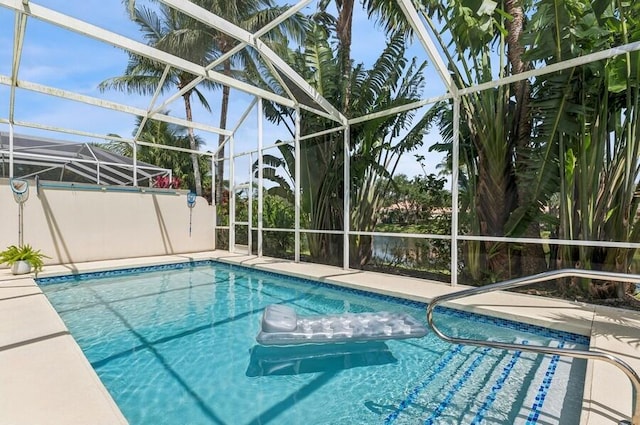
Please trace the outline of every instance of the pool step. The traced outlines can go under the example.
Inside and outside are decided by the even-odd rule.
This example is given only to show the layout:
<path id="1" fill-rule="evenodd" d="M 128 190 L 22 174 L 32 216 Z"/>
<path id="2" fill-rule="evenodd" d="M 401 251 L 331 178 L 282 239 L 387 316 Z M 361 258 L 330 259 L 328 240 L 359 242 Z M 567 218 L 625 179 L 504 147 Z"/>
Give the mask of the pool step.
<path id="1" fill-rule="evenodd" d="M 433 366 L 426 370 L 423 376 L 412 385 L 410 390 L 398 404 L 395 410 L 388 415 L 384 420 L 385 425 L 400 423 L 407 417 L 415 419 L 416 415 L 420 417 L 419 412 L 414 412 L 419 400 L 424 397 L 423 391 L 429 393 L 434 383 L 443 376 L 448 376 L 459 367 L 464 361 L 464 356 L 459 355 L 463 349 L 461 345 L 452 346 L 450 350 L 440 357 L 439 361 L 433 363 Z"/>
<path id="2" fill-rule="evenodd" d="M 421 417 L 424 424 L 522 424 L 533 425 L 537 423 L 554 424 L 562 423 L 561 413 L 564 393 L 563 388 L 555 389 L 552 384 L 555 376 L 560 387 L 564 387 L 571 368 L 571 359 L 538 355 L 524 352 L 510 352 L 492 349 L 456 346 L 441 358 L 438 366 L 429 371 L 430 375 L 417 384 L 393 413 L 386 418 L 385 424 L 415 423 L 416 417 Z M 559 379 L 555 371 L 561 371 Z M 438 386 L 439 381 L 445 382 Z"/>
<path id="3" fill-rule="evenodd" d="M 470 358 L 461 368 L 462 373 L 452 379 L 453 385 L 450 386 L 445 396 L 424 421 L 424 425 L 433 425 L 437 423 L 442 414 L 452 402 L 454 398 L 464 386 L 468 386 L 468 382 L 482 363 L 491 350 L 488 348 L 484 348 L 479 350 L 475 350 L 474 354 Z"/>

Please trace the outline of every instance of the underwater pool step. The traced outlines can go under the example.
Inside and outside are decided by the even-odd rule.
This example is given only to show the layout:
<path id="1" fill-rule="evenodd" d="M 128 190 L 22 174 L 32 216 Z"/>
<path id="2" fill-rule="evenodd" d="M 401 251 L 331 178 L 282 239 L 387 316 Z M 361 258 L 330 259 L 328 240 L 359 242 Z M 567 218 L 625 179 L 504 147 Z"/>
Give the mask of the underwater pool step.
<path id="1" fill-rule="evenodd" d="M 511 354 L 497 350 L 474 347 L 466 347 L 468 358 L 452 376 L 450 380 L 441 387 L 436 390 L 432 398 L 423 402 L 427 411 L 423 416 L 423 424 L 456 423 L 470 423 L 478 414 L 482 416 L 491 411 L 492 397 L 496 397 L 501 390 L 494 384 L 500 380 L 498 371 L 503 372 L 506 368 L 510 374 L 518 359 L 511 364 Z"/>
<path id="2" fill-rule="evenodd" d="M 439 375 L 445 375 L 446 372 L 452 369 L 456 369 L 465 359 L 457 355 L 464 349 L 461 345 L 452 346 L 450 350 L 444 354 L 434 366 L 425 371 L 422 379 L 417 381 L 411 389 L 397 406 L 395 410 L 386 417 L 384 421 L 385 425 L 393 424 L 401 415 L 405 415 L 414 408 L 414 403 L 421 398 L 423 391 L 429 388 L 429 387 Z"/>
<path id="3" fill-rule="evenodd" d="M 512 354 L 507 365 L 503 367 L 499 376 L 491 387 L 490 391 L 485 396 L 480 407 L 473 418 L 470 423 L 472 425 L 480 425 L 483 421 L 486 415 L 491 409 L 497 397 L 498 393 L 502 389 L 521 356 L 523 352 L 517 351 Z M 527 341 L 523 341 L 523 345 L 527 343 Z"/>
<path id="4" fill-rule="evenodd" d="M 385 424 L 415 423 L 415 418 L 418 411 L 422 410 L 422 423 L 427 424 L 452 423 L 485 424 L 506 424 L 519 423 L 534 424 L 545 411 L 543 403 L 535 404 L 540 391 L 547 392 L 553 376 L 549 376 L 546 383 L 541 379 L 533 379 L 542 371 L 548 371 L 552 357 L 520 352 L 511 352 L 486 348 L 465 347 L 464 351 L 458 346 L 446 356 L 442 357 L 437 367 L 432 369 L 435 373 L 450 373 L 451 378 L 443 385 L 435 387 L 436 379 L 429 377 L 421 382 L 386 420 Z M 514 376 L 524 376 L 530 381 L 528 385 L 520 379 L 513 379 Z M 514 393 L 516 402 L 512 402 Z"/>
<path id="5" fill-rule="evenodd" d="M 580 401 L 579 396 L 572 400 L 565 400 L 566 394 L 560 390 L 567 384 L 572 372 L 572 362 L 581 360 L 549 355 L 538 355 L 528 352 L 514 352 L 491 349 L 486 354 L 477 347 L 472 357 L 484 356 L 480 366 L 474 367 L 473 362 L 468 361 L 461 367 L 459 372 L 441 392 L 444 396 L 431 403 L 425 401 L 423 405 L 429 410 L 423 423 L 428 424 L 448 423 L 483 424 L 519 424 L 534 425 L 539 423 L 554 424 L 577 423 L 577 419 L 571 416 L 563 406 L 573 402 L 578 408 Z M 559 346 L 555 341 L 551 346 Z"/>
<path id="6" fill-rule="evenodd" d="M 424 425 L 434 425 L 444 410 L 448 407 L 455 396 L 469 380 L 478 368 L 490 351 L 490 348 L 484 348 L 475 353 L 475 354 L 471 361 L 462 368 L 463 372 L 453 380 L 454 384 L 449 389 L 444 398 L 424 421 Z"/>

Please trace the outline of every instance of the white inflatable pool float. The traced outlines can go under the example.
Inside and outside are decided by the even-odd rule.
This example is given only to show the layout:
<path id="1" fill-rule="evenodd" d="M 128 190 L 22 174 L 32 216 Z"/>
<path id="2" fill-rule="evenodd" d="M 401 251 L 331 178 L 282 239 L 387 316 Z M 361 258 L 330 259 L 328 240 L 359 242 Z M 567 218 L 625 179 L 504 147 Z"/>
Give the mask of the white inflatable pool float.
<path id="1" fill-rule="evenodd" d="M 427 332 L 426 327 L 408 314 L 387 312 L 346 313 L 334 315 L 312 316 L 298 316 L 293 308 L 277 304 L 273 304 L 266 307 L 263 314 L 260 331 L 256 338 L 258 343 L 264 345 L 282 345 L 317 344 L 394 339 L 416 338 L 423 337 Z"/>

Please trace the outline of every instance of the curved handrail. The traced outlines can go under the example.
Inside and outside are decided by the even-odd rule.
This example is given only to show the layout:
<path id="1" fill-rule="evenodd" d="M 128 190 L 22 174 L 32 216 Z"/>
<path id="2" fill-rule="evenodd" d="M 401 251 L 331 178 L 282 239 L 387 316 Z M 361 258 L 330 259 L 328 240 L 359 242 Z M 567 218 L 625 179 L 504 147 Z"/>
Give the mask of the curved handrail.
<path id="1" fill-rule="evenodd" d="M 610 354 L 596 351 L 558 348 L 489 341 L 452 337 L 445 334 L 438 329 L 433 322 L 433 315 L 435 307 L 439 304 L 470 296 L 482 294 L 499 290 L 505 290 L 545 281 L 567 277 L 578 277 L 592 279 L 603 279 L 629 283 L 640 283 L 640 275 L 575 269 L 564 269 L 508 280 L 480 287 L 471 288 L 448 294 L 434 297 L 428 305 L 427 310 L 427 321 L 429 326 L 436 335 L 442 339 L 451 343 L 489 347 L 508 350 L 525 351 L 544 354 L 561 355 L 578 358 L 600 360 L 613 364 L 622 370 L 631 382 L 634 390 L 632 425 L 640 425 L 640 377 L 632 367 L 624 361 Z M 620 424 L 629 424 L 629 421 L 621 421 Z"/>

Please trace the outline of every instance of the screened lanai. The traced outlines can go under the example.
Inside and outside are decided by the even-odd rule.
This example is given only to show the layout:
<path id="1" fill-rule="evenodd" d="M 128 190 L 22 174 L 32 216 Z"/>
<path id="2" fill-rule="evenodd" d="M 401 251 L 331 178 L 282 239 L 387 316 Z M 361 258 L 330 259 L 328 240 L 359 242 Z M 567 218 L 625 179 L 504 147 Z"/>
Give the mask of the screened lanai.
<path id="1" fill-rule="evenodd" d="M 637 5 L 601 1 L 576 10 L 565 4 L 555 25 L 543 16 L 554 13 L 545 0 L 523 7 L 489 1 L 440 3 L 399 0 L 379 9 L 372 3 L 354 12 L 310 0 L 293 4 L 277 3 L 277 12 L 250 30 L 220 17 L 197 2 L 179 0 L 112 2 L 118 13 L 103 20 L 88 8 L 51 1 L 0 0 L 4 44 L 0 82 L 3 147 L 10 159 L 9 177 L 16 176 L 20 134 L 31 132 L 57 139 L 108 140 L 115 134 L 125 143 L 200 156 L 212 195 L 216 248 L 282 256 L 298 261 L 324 262 L 347 268 L 368 268 L 372 264 L 395 271 L 421 268 L 447 283 L 497 280 L 568 265 L 631 271 L 637 247 L 638 119 L 638 53 Z M 192 26 L 208 36 L 225 37 L 226 49 L 200 53 L 173 48 L 166 33 L 162 39 L 145 38 L 134 21 L 155 8 L 177 13 L 176 24 Z M 163 146 L 140 136 L 147 121 L 180 126 L 207 141 L 202 148 Z M 122 92 L 113 78 L 133 59 L 153 61 L 155 87 Z M 426 192 L 437 191 L 440 201 L 422 200 L 421 205 L 395 219 L 384 212 L 410 203 L 392 178 L 404 172 Z M 222 125 L 215 114 L 194 105 L 193 117 L 184 111 L 184 98 L 209 90 L 216 102 L 227 93 L 234 111 Z M 82 64 L 114 63 L 118 58 L 119 71 L 105 70 L 86 87 L 57 81 L 54 74 L 85 73 Z M 353 27 L 353 56 L 343 56 L 345 40 L 334 34 L 347 22 Z M 295 25 L 313 27 L 330 41 L 292 35 Z M 47 114 L 32 114 L 27 105 L 45 100 L 57 102 Z M 245 63 L 236 60 L 245 53 L 253 58 L 251 74 L 238 72 Z M 320 73 L 325 59 L 343 73 L 327 77 Z M 69 63 L 47 73 L 47 63 L 62 55 Z M 95 50 L 95 56 L 71 59 L 74 48 Z M 106 128 L 95 116 L 106 113 L 118 128 Z M 60 38 L 61 43 L 44 42 L 37 36 L 45 31 Z M 354 84 L 347 92 L 340 84 L 353 71 Z M 403 217 L 423 214 L 426 223 L 405 222 Z M 134 156 L 133 172 L 147 173 Z M 322 13 L 335 14 L 339 21 L 322 21 Z M 287 45 L 301 55 L 279 53 Z M 391 71 L 387 63 L 402 63 L 402 67 Z M 595 148 L 584 141 L 605 140 Z M 316 52 L 317 64 L 306 53 Z M 445 185 L 434 190 L 433 180 Z M 313 17 L 303 25 L 300 16 Z M 372 58 L 362 53 L 377 50 Z"/>
<path id="2" fill-rule="evenodd" d="M 62 185 L 25 205 L 15 205 L 5 178 L 1 179 L 3 239 L 12 243 L 17 220 L 38 221 L 26 239 L 42 237 L 44 249 L 64 268 L 76 261 L 118 260 L 211 251 L 247 254 L 251 262 L 264 256 L 274 269 L 307 263 L 340 266 L 342 276 L 379 279 L 378 292 L 395 294 L 396 275 L 407 275 L 452 286 L 478 286 L 566 269 L 584 271 L 541 288 L 541 294 L 567 297 L 574 311 L 589 302 L 638 306 L 637 285 L 594 278 L 597 273 L 637 274 L 640 243 L 640 2 L 599 0 L 554 1 L 433 0 L 273 2 L 267 12 L 251 9 L 240 15 L 224 7 L 246 2 L 195 0 L 85 0 L 0 0 L 0 110 L 1 154 L 8 178 L 30 178 L 23 139 L 45 138 L 52 145 L 73 146 L 73 154 L 97 156 L 93 143 L 116 142 L 123 148 L 127 170 L 115 170 L 115 158 L 90 164 L 65 158 L 66 164 L 101 187 L 80 197 L 72 185 Z M 614 421 L 640 423 L 640 380 L 633 369 L 607 353 L 617 353 L 636 365 L 635 349 L 638 339 L 631 313 L 598 328 L 589 326 L 593 347 L 605 340 L 618 344 L 597 358 L 618 364 L 637 390 L 599 386 L 611 369 L 588 368 L 588 409 Z M 142 186 L 157 172 L 180 176 L 181 190 L 159 197 L 155 191 L 107 191 L 110 184 Z M 549 307 L 550 315 L 535 316 L 536 327 L 568 321 L 563 312 Z M 55 156 L 41 150 L 37 160 L 54 164 Z M 580 323 L 597 322 L 595 309 L 580 318 Z M 548 347 L 538 351 L 556 355 L 576 354 Z M 53 184 L 54 177 L 46 176 L 35 186 Z M 319 278 L 339 275 L 327 267 Z M 388 275 L 361 274 L 360 270 L 382 272 Z M 527 302 L 521 310 L 539 311 Z M 187 191 L 197 193 L 195 206 Z"/>
<path id="3" fill-rule="evenodd" d="M 9 134 L 2 132 L 0 136 L 0 177 L 8 178 L 10 165 L 13 164 L 13 177 L 23 179 L 35 178 L 66 183 L 89 183 L 99 185 L 130 186 L 144 185 L 152 186 L 157 178 L 162 177 L 171 178 L 171 170 L 140 162 L 136 163 L 138 184 L 134 185 L 133 168 L 133 160 L 128 157 L 104 150 L 97 146 L 84 143 L 63 142 L 31 136 L 13 135 L 13 145 L 10 153 Z"/>

